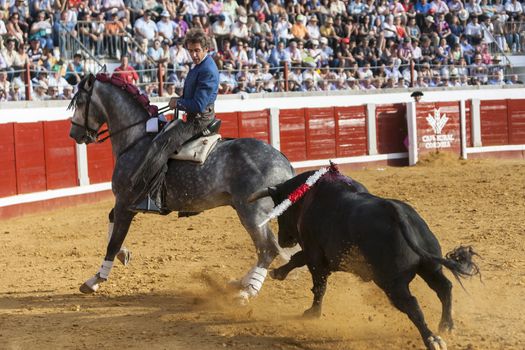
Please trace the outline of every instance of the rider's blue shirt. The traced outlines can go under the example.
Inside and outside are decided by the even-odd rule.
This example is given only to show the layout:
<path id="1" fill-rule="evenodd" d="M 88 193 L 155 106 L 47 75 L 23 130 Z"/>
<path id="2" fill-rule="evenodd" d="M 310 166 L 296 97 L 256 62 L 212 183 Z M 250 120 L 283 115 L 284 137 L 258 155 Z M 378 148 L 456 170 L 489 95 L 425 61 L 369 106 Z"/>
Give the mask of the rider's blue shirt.
<path id="1" fill-rule="evenodd" d="M 178 108 L 189 113 L 203 113 L 209 105 L 213 105 L 217 97 L 219 81 L 219 74 L 218 69 L 212 57 L 208 55 L 198 64 L 193 67 L 188 73 L 184 85 L 183 94 L 176 104 Z"/>

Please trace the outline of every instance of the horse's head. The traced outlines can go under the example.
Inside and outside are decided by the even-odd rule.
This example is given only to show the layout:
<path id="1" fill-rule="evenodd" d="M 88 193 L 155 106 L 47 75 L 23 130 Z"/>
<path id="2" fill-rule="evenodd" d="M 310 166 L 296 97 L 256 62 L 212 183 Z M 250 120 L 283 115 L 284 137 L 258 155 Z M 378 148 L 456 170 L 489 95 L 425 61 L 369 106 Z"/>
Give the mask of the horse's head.
<path id="1" fill-rule="evenodd" d="M 74 113 L 71 122 L 70 137 L 74 139 L 77 143 L 91 143 L 97 141 L 98 131 L 104 122 L 103 115 L 100 105 L 100 98 L 95 94 L 96 77 L 92 74 L 90 74 L 79 83 L 77 92 L 74 96 L 68 108 L 69 109 L 74 108 Z"/>

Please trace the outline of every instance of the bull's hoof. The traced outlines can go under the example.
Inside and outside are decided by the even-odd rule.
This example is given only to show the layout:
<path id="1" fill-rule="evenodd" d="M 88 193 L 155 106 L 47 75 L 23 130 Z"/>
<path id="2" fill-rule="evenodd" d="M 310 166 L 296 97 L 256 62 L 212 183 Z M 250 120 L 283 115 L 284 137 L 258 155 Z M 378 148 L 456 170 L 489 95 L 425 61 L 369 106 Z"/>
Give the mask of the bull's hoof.
<path id="1" fill-rule="evenodd" d="M 276 269 L 269 271 L 269 276 L 273 279 L 283 281 L 281 280 L 285 280 L 287 275 L 280 272 L 279 269 Z"/>
<path id="2" fill-rule="evenodd" d="M 445 342 L 439 336 L 431 335 L 431 336 L 427 338 L 426 345 L 428 350 L 447 350 L 447 346 Z"/>
<path id="3" fill-rule="evenodd" d="M 313 307 L 309 309 L 308 309 L 303 313 L 303 317 L 306 318 L 313 319 L 320 318 L 321 316 L 321 308 L 317 307 Z"/>
<path id="4" fill-rule="evenodd" d="M 446 332 L 451 333 L 454 327 L 453 321 L 441 321 L 439 325 L 439 329 L 440 333 L 444 333 Z"/>
<path id="5" fill-rule="evenodd" d="M 126 248 L 122 248 L 116 256 L 119 261 L 125 266 L 127 266 L 129 263 L 131 259 L 131 252 Z"/>

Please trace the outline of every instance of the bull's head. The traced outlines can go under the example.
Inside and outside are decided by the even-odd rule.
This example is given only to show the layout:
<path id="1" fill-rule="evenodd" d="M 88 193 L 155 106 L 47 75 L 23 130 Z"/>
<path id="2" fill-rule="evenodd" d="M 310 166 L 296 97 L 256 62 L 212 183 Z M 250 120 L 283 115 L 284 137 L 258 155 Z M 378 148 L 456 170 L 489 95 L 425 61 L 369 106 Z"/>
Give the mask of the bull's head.
<path id="1" fill-rule="evenodd" d="M 104 122 L 98 96 L 94 91 L 96 79 L 94 75 L 89 75 L 78 84 L 78 90 L 67 109 L 74 108 L 74 113 L 71 122 L 70 137 L 74 139 L 77 143 L 91 143 L 97 141 L 98 131 Z"/>
<path id="2" fill-rule="evenodd" d="M 277 218 L 278 222 L 278 241 L 280 246 L 284 248 L 291 247 L 300 242 L 301 237 L 298 227 L 303 199 L 300 199 Z M 314 172 L 311 171 L 300 174 L 293 178 L 285 182 L 273 187 L 269 187 L 256 192 L 251 195 L 248 200 L 250 202 L 267 197 L 271 197 L 275 205 L 277 205 L 284 201 L 288 196 L 292 192 L 301 185 L 305 183 L 306 179 Z"/>

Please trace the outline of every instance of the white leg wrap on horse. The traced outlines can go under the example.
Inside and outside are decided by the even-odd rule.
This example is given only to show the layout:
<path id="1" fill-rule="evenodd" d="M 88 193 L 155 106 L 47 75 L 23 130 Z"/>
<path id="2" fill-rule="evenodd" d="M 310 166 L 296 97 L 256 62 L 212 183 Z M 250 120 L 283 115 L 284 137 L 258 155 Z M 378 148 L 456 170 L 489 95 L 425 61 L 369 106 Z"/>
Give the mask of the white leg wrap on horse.
<path id="1" fill-rule="evenodd" d="M 103 261 L 103 262 L 98 272 L 98 274 L 101 278 L 106 279 L 108 279 L 108 277 L 113 265 L 113 261 Z"/>
<path id="2" fill-rule="evenodd" d="M 267 275 L 267 269 L 255 266 L 245 275 L 241 281 L 242 288 L 246 288 L 251 287 L 250 289 L 253 296 L 257 294 L 261 289 L 265 279 Z"/>
<path id="3" fill-rule="evenodd" d="M 85 284 L 95 292 L 99 289 L 100 285 L 97 281 L 98 281 L 98 277 L 95 275 L 86 281 Z M 84 293 L 86 293 L 85 291 Z"/>

